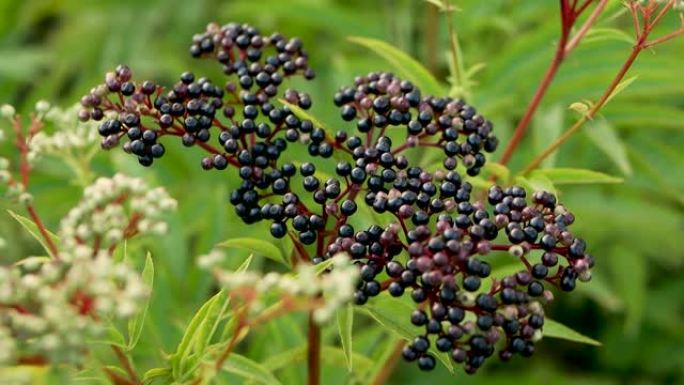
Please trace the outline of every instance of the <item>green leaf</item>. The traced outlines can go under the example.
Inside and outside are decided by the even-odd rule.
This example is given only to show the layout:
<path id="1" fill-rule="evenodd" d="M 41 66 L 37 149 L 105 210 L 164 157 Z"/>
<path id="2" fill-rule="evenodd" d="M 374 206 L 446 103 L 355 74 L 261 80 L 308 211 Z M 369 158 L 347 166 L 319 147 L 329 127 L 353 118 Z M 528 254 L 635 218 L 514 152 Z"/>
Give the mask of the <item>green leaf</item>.
<path id="1" fill-rule="evenodd" d="M 335 261 L 332 257 L 328 259 L 323 261 L 314 266 L 314 270 L 317 275 L 321 274 L 333 265 Z"/>
<path id="2" fill-rule="evenodd" d="M 623 310 L 625 306 L 623 299 L 616 293 L 614 288 L 606 282 L 602 275 L 592 272 L 592 278 L 590 284 L 580 285 L 577 286 L 576 291 L 579 294 L 585 295 L 598 303 L 603 308 L 609 311 L 616 312 Z"/>
<path id="3" fill-rule="evenodd" d="M 606 155 L 610 158 L 621 171 L 624 175 L 632 175 L 632 170 L 631 165 L 628 159 L 626 148 L 622 140 L 618 135 L 612 125 L 604 119 L 597 119 L 589 122 L 589 127 L 583 131 L 590 140 Z"/>
<path id="4" fill-rule="evenodd" d="M 153 368 L 144 373 L 143 378 L 143 384 L 148 384 L 161 377 L 170 377 L 171 373 L 171 369 L 167 368 Z M 168 381 L 169 383 L 172 381 Z"/>
<path id="5" fill-rule="evenodd" d="M 405 345 L 406 343 L 403 338 L 393 338 L 394 336 L 390 335 L 383 338 L 378 341 L 377 353 L 372 356 L 374 363 L 367 374 L 367 378 L 377 378 L 377 377 L 381 371 L 385 370 L 386 364 L 396 353 L 397 348 L 400 344 Z"/>
<path id="6" fill-rule="evenodd" d="M 264 240 L 253 238 L 233 238 L 218 244 L 217 246 L 229 248 L 237 248 L 246 250 L 265 257 L 277 262 L 281 263 L 289 267 L 290 265 L 286 258 L 276 246 L 269 242 Z"/>
<path id="7" fill-rule="evenodd" d="M 22 225 L 22 227 L 32 235 L 42 246 L 51 257 L 55 258 L 56 256 L 52 253 L 42 235 L 37 225 L 30 219 L 16 213 L 11 210 L 7 210 L 10 215 L 18 222 Z M 46 230 L 48 235 L 52 241 L 55 246 L 58 247 L 60 242 L 59 238 L 48 230 Z"/>
<path id="8" fill-rule="evenodd" d="M 352 353 L 353 355 L 352 342 L 352 335 L 354 316 L 353 305 L 348 304 L 337 311 L 337 320 L 338 330 L 347 365 L 349 372 L 352 372 L 353 366 Z"/>
<path id="9" fill-rule="evenodd" d="M 253 255 L 249 255 L 249 256 L 235 271 L 239 273 L 244 272 L 249 268 L 253 259 Z"/>
<path id="10" fill-rule="evenodd" d="M 569 109 L 574 111 L 580 114 L 581 116 L 586 117 L 590 109 L 590 107 L 587 103 L 583 102 L 573 102 L 575 103 L 570 104 Z"/>
<path id="11" fill-rule="evenodd" d="M 330 129 L 330 126 L 324 123 L 319 119 L 307 111 L 294 104 L 290 103 L 283 99 L 279 99 L 279 102 L 286 106 L 301 120 L 310 120 L 315 127 L 319 127 L 324 129 L 327 135 Z"/>
<path id="12" fill-rule="evenodd" d="M 608 97 L 605 102 L 604 105 L 609 103 L 613 98 L 622 92 L 638 78 L 638 76 L 633 76 L 622 80 Z"/>
<path id="13" fill-rule="evenodd" d="M 128 322 L 128 338 L 127 350 L 130 351 L 134 349 L 137 344 L 142 332 L 148 309 L 149 308 L 150 298 L 148 298 L 145 304 L 138 314 Z M 142 281 L 151 291 L 154 284 L 154 263 L 150 253 L 148 252 L 142 274 Z"/>
<path id="14" fill-rule="evenodd" d="M 493 280 L 496 279 L 500 280 L 508 276 L 514 275 L 522 270 L 526 270 L 524 265 L 519 259 L 515 259 L 513 263 L 508 263 L 493 269 L 490 275 L 490 279 L 484 280 L 483 279 L 482 286 L 479 291 L 482 292 L 488 292 L 493 284 Z"/>
<path id="15" fill-rule="evenodd" d="M 361 307 L 355 307 L 356 310 L 367 315 L 389 330 L 404 339 L 408 341 L 412 340 L 416 335 L 416 333 L 420 330 L 410 323 L 410 315 L 414 308 L 404 300 L 388 296 L 384 295 Z M 442 362 L 449 371 L 453 373 L 454 369 L 451 360 L 447 354 L 438 352 L 432 346 L 430 351 Z"/>
<path id="16" fill-rule="evenodd" d="M 575 342 L 597 346 L 601 346 L 601 343 L 589 337 L 583 335 L 562 324 L 548 318 L 545 318 L 543 329 L 543 336 L 547 338 L 552 338 L 563 339 Z"/>
<path id="17" fill-rule="evenodd" d="M 209 312 L 216 309 L 216 304 L 225 296 L 225 292 L 222 290 L 205 302 L 193 317 L 187 327 L 175 353 L 171 356 L 170 360 L 174 378 L 179 378 L 182 373 L 182 364 L 187 362 L 189 357 L 193 352 L 193 345 L 197 340 L 201 330 L 205 325 L 205 321 L 209 316 Z"/>
<path id="18" fill-rule="evenodd" d="M 192 373 L 201 362 L 208 351 L 207 349 L 218 330 L 221 323 L 229 313 L 230 296 L 225 290 L 221 290 L 216 294 L 204 303 L 192 319 L 186 329 L 176 352 L 172 355 L 170 360 L 174 378 L 178 378 L 188 373 Z M 252 260 L 251 254 L 235 271 L 242 272 L 247 270 Z M 224 333 L 222 338 L 226 338 L 230 336 L 228 333 Z"/>
<path id="19" fill-rule="evenodd" d="M 532 137 L 534 153 L 540 153 L 551 143 L 558 138 L 563 128 L 565 117 L 565 109 L 559 104 L 557 104 L 546 110 L 540 110 L 534 117 L 532 123 Z M 554 167 L 556 160 L 557 152 L 552 152 L 541 164 L 542 168 Z"/>
<path id="20" fill-rule="evenodd" d="M 276 372 L 285 368 L 302 362 L 306 359 L 307 345 L 302 345 L 279 353 L 270 355 L 262 364 L 273 372 Z M 337 367 L 340 367 L 342 362 L 347 360 L 345 352 L 338 347 L 332 346 L 322 346 L 321 351 L 321 360 L 324 364 Z M 354 374 L 358 373 L 362 373 L 374 366 L 374 361 L 368 357 L 357 352 L 353 352 L 351 357 L 353 361 L 354 370 Z"/>
<path id="21" fill-rule="evenodd" d="M 110 345 L 114 345 L 119 347 L 125 349 L 127 344 L 124 336 L 114 325 L 110 323 L 105 328 L 102 336 L 97 339 L 89 341 L 88 342 L 93 344 Z"/>
<path id="22" fill-rule="evenodd" d="M 261 384 L 270 385 L 281 385 L 280 381 L 264 366 L 244 356 L 232 352 L 224 364 L 222 369 L 228 372 L 236 375 L 256 382 Z"/>
<path id="23" fill-rule="evenodd" d="M 488 162 L 483 166 L 484 171 L 488 172 L 491 175 L 495 176 L 504 183 L 506 183 L 510 176 L 510 170 L 505 166 L 499 163 L 495 162 Z"/>
<path id="24" fill-rule="evenodd" d="M 634 38 L 624 31 L 616 28 L 602 28 L 592 27 L 587 33 L 583 39 L 583 43 L 599 42 L 612 40 L 613 41 L 618 41 L 625 42 L 629 44 L 634 44 Z"/>
<path id="25" fill-rule="evenodd" d="M 425 94 L 437 96 L 443 94 L 443 88 L 431 73 L 424 66 L 404 52 L 386 42 L 375 39 L 356 36 L 347 38 L 352 42 L 364 46 L 383 58 L 394 67 L 398 75 L 404 79 L 409 80 L 422 89 Z"/>
<path id="26" fill-rule="evenodd" d="M 532 172 L 529 176 L 541 175 L 549 179 L 554 185 L 569 184 L 579 184 L 620 183 L 624 182 L 622 178 L 609 175 L 599 172 L 585 169 L 567 168 L 551 168 L 547 169 L 539 169 Z"/>
<path id="27" fill-rule="evenodd" d="M 528 189 L 532 191 L 547 191 L 552 193 L 557 194 L 557 192 L 553 183 L 548 177 L 542 174 L 536 174 L 533 172 L 530 176 L 526 177 L 518 176 L 515 179 L 517 183 Z"/>
<path id="28" fill-rule="evenodd" d="M 644 314 L 647 292 L 648 270 L 649 266 L 644 256 L 628 248 L 619 246 L 612 251 L 608 262 L 613 279 L 612 281 L 616 291 L 622 299 L 625 309 L 625 315 L 624 324 L 625 332 L 633 336 L 638 334 Z"/>

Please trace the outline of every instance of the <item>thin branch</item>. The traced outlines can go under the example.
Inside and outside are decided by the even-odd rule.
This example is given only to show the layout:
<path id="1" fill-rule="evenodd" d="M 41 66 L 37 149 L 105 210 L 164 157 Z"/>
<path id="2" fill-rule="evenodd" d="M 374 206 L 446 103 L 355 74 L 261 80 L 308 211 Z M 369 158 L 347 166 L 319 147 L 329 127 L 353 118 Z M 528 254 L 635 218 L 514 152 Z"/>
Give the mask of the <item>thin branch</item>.
<path id="1" fill-rule="evenodd" d="M 118 359 L 124 370 L 127 374 L 131 384 L 140 384 L 141 382 L 137 374 L 133 368 L 129 359 L 125 354 L 121 348 L 115 345 L 111 345 L 111 347 Z"/>
<path id="2" fill-rule="evenodd" d="M 600 0 L 595 9 L 573 37 L 565 46 L 565 55 L 568 55 L 579 43 L 584 37 L 590 29 L 595 23 L 598 18 L 603 11 L 609 0 Z"/>
<path id="3" fill-rule="evenodd" d="M 561 36 L 557 44 L 556 52 L 543 78 L 529 103 L 523 116 L 517 126 L 510 140 L 501 157 L 500 163 L 506 166 L 525 134 L 530 124 L 532 119 L 551 84 L 558 70 L 565 59 L 578 45 L 590 29 L 595 23 L 607 4 L 608 0 L 600 0 L 595 9 L 571 40 L 569 36 L 571 30 L 578 17 L 593 1 L 587 1 L 578 8 L 576 2 L 571 5 L 565 1 L 561 0 Z"/>
<path id="4" fill-rule="evenodd" d="M 638 40 L 640 39 L 641 30 L 642 30 L 639 19 L 639 17 L 637 9 L 637 5 L 634 3 L 629 3 L 628 6 L 629 9 L 632 17 L 634 29 L 635 31 L 635 39 Z"/>
<path id="5" fill-rule="evenodd" d="M 383 365 L 381 369 L 372 380 L 371 385 L 383 385 L 388 380 L 390 376 L 397 364 L 401 355 L 402 350 L 406 343 L 406 340 L 401 339 L 396 343 L 394 348 L 389 356 Z"/>
<path id="6" fill-rule="evenodd" d="M 684 27 L 663 36 L 647 42 L 643 44 L 645 48 L 650 48 L 658 44 L 660 44 L 673 39 L 682 35 L 684 35 Z"/>
<path id="7" fill-rule="evenodd" d="M 33 115 L 28 131 L 28 136 L 23 135 L 21 127 L 21 119 L 18 114 L 13 121 L 13 127 L 16 138 L 15 143 L 20 154 L 20 171 L 23 190 L 27 192 L 29 185 L 31 168 L 28 160 L 29 142 L 33 135 L 39 131 L 42 126 L 42 122 Z M 38 229 L 48 249 L 54 258 L 59 259 L 59 252 L 55 244 L 49 234 L 44 223 L 29 200 L 25 205 L 31 219 Z"/>
<path id="8" fill-rule="evenodd" d="M 592 119 L 608 100 L 633 64 L 638 55 L 643 49 L 643 44 L 636 44 L 626 61 L 607 89 L 604 92 L 600 100 L 583 116 L 571 127 L 560 136 L 552 143 L 540 154 L 531 161 L 521 172 L 522 176 L 528 174 L 540 165 L 542 161 L 554 152 L 588 121 Z"/>
<path id="9" fill-rule="evenodd" d="M 564 30 L 558 43 L 555 55 L 546 71 L 544 76 L 528 105 L 524 114 L 517 126 L 507 146 L 504 151 L 500 161 L 501 165 L 506 165 L 524 136 L 531 121 L 557 72 L 565 57 L 565 49 L 567 38 L 567 32 Z"/>
<path id="10" fill-rule="evenodd" d="M 230 355 L 237 344 L 243 329 L 248 325 L 245 320 L 248 307 L 246 306 L 242 308 L 242 311 L 236 312 L 237 325 L 233 334 L 226 348 L 222 351 L 217 360 L 215 364 L 215 367 L 217 371 L 221 369 L 223 365 Z"/>
<path id="11" fill-rule="evenodd" d="M 663 7 L 655 18 L 648 23 L 648 29 L 646 33 L 647 34 L 651 32 L 654 27 L 658 24 L 669 10 L 674 6 L 675 0 L 669 0 Z"/>

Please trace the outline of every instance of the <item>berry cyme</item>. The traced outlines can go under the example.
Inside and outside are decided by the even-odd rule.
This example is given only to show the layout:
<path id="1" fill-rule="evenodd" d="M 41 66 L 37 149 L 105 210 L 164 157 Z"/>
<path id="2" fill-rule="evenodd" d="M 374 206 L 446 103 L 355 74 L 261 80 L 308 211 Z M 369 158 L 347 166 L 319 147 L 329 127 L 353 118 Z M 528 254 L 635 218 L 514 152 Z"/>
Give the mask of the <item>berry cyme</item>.
<path id="1" fill-rule="evenodd" d="M 423 94 L 418 86 L 387 72 L 373 72 L 355 79 L 353 86 L 343 87 L 332 97 L 343 121 L 353 122 L 354 129 L 330 132 L 317 124 L 305 111 L 313 105 L 308 93 L 281 87 L 288 77 L 315 78 L 301 40 L 276 33 L 266 36 L 250 25 L 228 24 L 224 26 L 213 24 L 192 39 L 191 56 L 219 61 L 227 78 L 222 84 L 186 71 L 169 90 L 150 82 L 134 82 L 130 68 L 121 65 L 82 99 L 81 119 L 101 121 L 102 148 L 109 149 L 124 141 L 124 151 L 134 154 L 142 165 L 149 166 L 166 152 L 163 142 L 167 136 L 178 137 L 185 146 L 201 148 L 206 154 L 199 163 L 204 170 L 227 170 L 241 179 L 228 198 L 238 216 L 247 224 L 268 220 L 273 238 L 291 237 L 299 263 L 318 263 L 346 252 L 360 270 L 354 300 L 359 306 L 387 291 L 393 297 L 410 296 L 417 309 L 405 316 L 416 326 L 416 336 L 401 352 L 406 360 L 415 361 L 421 370 L 432 370 L 436 363 L 434 352 L 447 352 L 455 362 L 462 363 L 468 373 L 476 372 L 498 347 L 501 360 L 532 355 L 544 324 L 543 305 L 553 300 L 552 287 L 573 291 L 578 280 L 588 280 L 593 262 L 584 242 L 569 231 L 575 216 L 547 192 L 528 192 L 520 186 L 494 186 L 479 194 L 468 180 L 478 174 L 498 144 L 491 122 L 462 100 Z M 494 278 L 486 256 L 498 252 L 508 253 L 521 262 L 521 270 L 512 276 Z M 438 171 L 419 166 L 410 152 L 417 148 L 423 154 L 436 153 L 441 161 Z M 388 221 L 371 224 L 357 220 L 373 212 Z M 325 176 L 320 170 L 328 161 L 334 164 L 335 176 Z M 311 157 L 302 161 L 302 149 Z"/>

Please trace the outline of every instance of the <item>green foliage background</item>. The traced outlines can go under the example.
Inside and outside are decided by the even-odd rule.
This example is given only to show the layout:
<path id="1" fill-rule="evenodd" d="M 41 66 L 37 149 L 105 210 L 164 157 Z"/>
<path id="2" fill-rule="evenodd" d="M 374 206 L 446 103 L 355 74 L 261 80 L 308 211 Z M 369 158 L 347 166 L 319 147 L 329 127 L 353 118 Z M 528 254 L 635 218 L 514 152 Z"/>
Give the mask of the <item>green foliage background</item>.
<path id="1" fill-rule="evenodd" d="M 549 316 L 603 342 L 600 348 L 555 340 L 542 342 L 534 358 L 505 365 L 492 362 L 478 375 L 470 378 L 459 372 L 454 379 L 442 368 L 431 374 L 420 373 L 414 365 L 400 364 L 390 384 L 452 383 L 467 384 L 684 384 L 684 250 L 681 237 L 684 230 L 684 83 L 682 77 L 684 38 L 645 52 L 630 75 L 639 77 L 609 105 L 592 125 L 607 124 L 619 137 L 602 150 L 588 134 L 591 124 L 562 148 L 553 161 L 555 165 L 587 168 L 625 177 L 624 184 L 560 186 L 561 198 L 577 215 L 576 232 L 586 238 L 597 261 L 593 282 L 574 295 L 558 295 Z M 130 64 L 137 79 L 150 78 L 170 85 L 179 73 L 189 69 L 221 80 L 215 64 L 193 61 L 187 53 L 189 38 L 211 21 L 250 22 L 265 32 L 276 30 L 303 38 L 319 76 L 315 82 L 298 85 L 313 95 L 313 113 L 336 127 L 344 127 L 330 99 L 339 85 L 350 83 L 354 75 L 392 67 L 373 53 L 345 39 L 351 35 L 382 39 L 410 53 L 432 71 L 448 91 L 448 34 L 443 17 L 429 3 L 416 0 L 190 0 L 81 0 L 0 0 L 0 101 L 17 105 L 20 112 L 31 111 L 36 100 L 46 99 L 67 107 L 76 101 L 118 63 Z M 142 370 L 161 365 L 159 350 L 172 351 L 192 313 L 212 294 L 211 279 L 195 267 L 194 256 L 207 252 L 215 243 L 237 236 L 265 237 L 264 227 L 246 227 L 234 219 L 226 197 L 234 180 L 224 173 L 205 173 L 197 166 L 200 155 L 171 145 L 167 156 L 148 171 L 119 151 L 98 154 L 95 160 L 96 173 L 108 176 L 117 171 L 143 176 L 156 185 L 165 185 L 181 205 L 171 220 L 171 234 L 161 240 L 149 239 L 135 250 L 142 265 L 148 247 L 156 261 L 155 293 L 136 361 Z M 459 0 L 455 21 L 467 68 L 484 64 L 480 71 L 473 74 L 469 100 L 492 121 L 504 145 L 552 56 L 559 29 L 557 1 Z M 631 25 L 618 0 L 611 2 L 596 31 L 567 60 L 554 83 L 522 148 L 514 157 L 510 170 L 519 169 L 578 116 L 567 107 L 575 101 L 597 99 L 630 51 Z M 33 185 L 37 206 L 52 229 L 80 196 L 79 185 L 62 183 L 70 172 L 63 163 L 43 163 Z M 305 332 L 299 315 L 267 324 L 243 345 L 240 353 L 266 363 L 280 352 L 303 345 Z M 0 253 L 3 263 L 43 251 L 9 216 L 1 215 L 0 233 L 9 243 Z M 355 350 L 375 359 L 382 351 L 376 330 L 360 319 L 355 326 Z M 303 361 L 276 373 L 285 384 L 302 383 Z M 326 364 L 324 384 L 347 382 L 342 359 L 338 365 Z M 611 156 L 623 146 L 627 156 L 616 163 Z M 334 327 L 325 332 L 330 344 L 337 344 Z M 663 29 L 676 27 L 677 18 L 672 14 Z M 235 266 L 243 260 L 241 253 L 235 253 Z M 3 208 L 21 209 L 3 201 Z"/>

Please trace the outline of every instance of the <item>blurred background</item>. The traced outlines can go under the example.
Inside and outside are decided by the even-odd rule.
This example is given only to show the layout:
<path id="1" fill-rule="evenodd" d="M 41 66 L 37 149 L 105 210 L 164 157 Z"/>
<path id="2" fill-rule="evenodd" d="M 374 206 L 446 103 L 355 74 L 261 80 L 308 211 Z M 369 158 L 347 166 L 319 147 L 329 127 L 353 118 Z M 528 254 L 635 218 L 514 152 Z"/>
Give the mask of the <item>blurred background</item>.
<path id="1" fill-rule="evenodd" d="M 684 233 L 684 38 L 643 53 L 630 75 L 638 78 L 603 110 L 602 117 L 592 124 L 608 124 L 613 149 L 595 144 L 602 139 L 581 133 L 572 138 L 547 165 L 590 168 L 626 178 L 624 184 L 561 186 L 561 200 L 577 214 L 576 232 L 586 238 L 597 261 L 593 282 L 572 295 L 559 295 L 549 310 L 550 316 L 604 343 L 600 348 L 554 340 L 545 341 L 531 360 L 516 359 L 511 365 L 491 362 L 474 378 L 458 373 L 455 379 L 443 369 L 427 374 L 401 362 L 390 384 L 454 383 L 461 384 L 684 384 L 684 249 L 681 237 Z M 309 52 L 318 80 L 296 85 L 312 95 L 314 115 L 345 128 L 331 100 L 338 86 L 350 83 L 356 74 L 391 68 L 384 60 L 346 39 L 351 35 L 382 39 L 402 49 L 424 64 L 449 90 L 449 36 L 443 15 L 427 1 L 411 0 L 115 0 L 0 0 L 0 103 L 13 103 L 21 113 L 29 113 L 40 98 L 68 108 L 119 63 L 131 65 L 136 79 L 150 79 L 171 85 L 180 73 L 190 69 L 220 82 L 221 75 L 215 63 L 193 61 L 187 53 L 190 37 L 211 22 L 250 22 L 266 33 L 277 30 L 288 36 L 301 36 Z M 191 313 L 204 301 L 211 289 L 208 277 L 194 267 L 195 257 L 208 251 L 216 242 L 237 236 L 265 236 L 263 227 L 245 227 L 235 220 L 226 198 L 232 182 L 223 174 L 202 172 L 197 165 L 200 155 L 170 144 L 168 154 L 150 170 L 138 167 L 137 162 L 119 151 L 98 154 L 93 163 L 97 174 L 110 175 L 117 171 L 143 176 L 155 184 L 166 186 L 181 205 L 170 221 L 171 235 L 160 240 L 148 239 L 137 248 L 152 248 L 158 272 L 151 314 L 153 327 L 143 336 L 142 368 L 157 365 L 158 347 L 171 351 Z M 558 1 L 458 0 L 454 21 L 472 84 L 468 87 L 469 101 L 495 123 L 495 129 L 504 145 L 550 61 L 559 30 Z M 581 100 L 597 100 L 631 49 L 631 21 L 618 0 L 611 2 L 596 28 L 566 61 L 540 109 L 530 131 L 509 167 L 515 172 L 579 116 L 567 106 Z M 52 229 L 80 196 L 80 186 L 64 183 L 70 170 L 58 162 L 40 163 L 33 185 L 36 205 Z M 8 215 L 0 215 L 0 234 L 7 242 L 0 252 L 3 264 L 42 250 Z M 280 347 L 295 343 L 304 336 L 294 322 L 280 322 L 265 328 L 274 338 L 247 346 L 248 356 L 266 358 Z M 673 12 L 663 26 L 663 32 L 677 27 L 677 17 Z M 21 208 L 3 199 L 1 206 L 21 212 Z M 364 348 L 363 330 L 358 326 L 360 350 Z M 2 153 L 13 151 L 5 140 Z"/>

